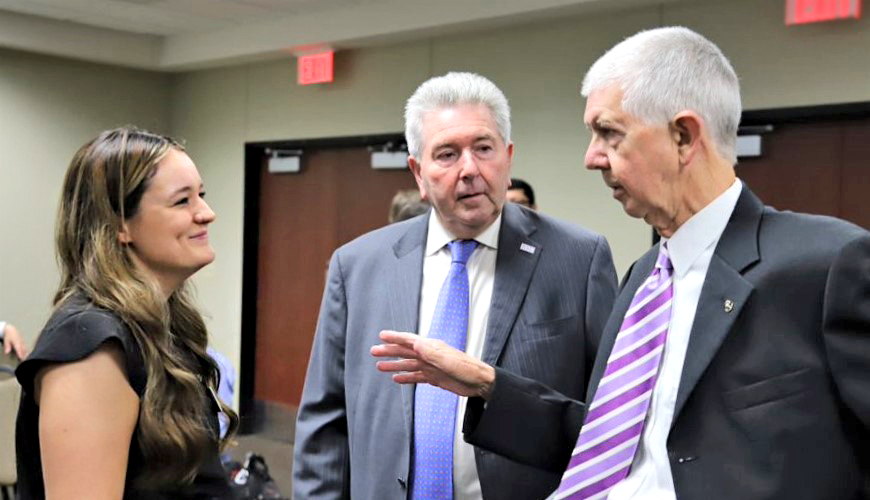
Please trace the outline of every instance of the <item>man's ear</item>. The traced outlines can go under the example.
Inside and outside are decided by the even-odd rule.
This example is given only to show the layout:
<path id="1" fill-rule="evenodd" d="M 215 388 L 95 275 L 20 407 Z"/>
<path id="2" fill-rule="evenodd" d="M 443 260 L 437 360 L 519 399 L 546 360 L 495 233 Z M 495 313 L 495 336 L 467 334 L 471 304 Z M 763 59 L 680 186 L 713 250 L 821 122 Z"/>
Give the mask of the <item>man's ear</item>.
<path id="1" fill-rule="evenodd" d="M 690 163 L 698 153 L 702 145 L 701 137 L 704 124 L 702 118 L 696 113 L 689 110 L 680 112 L 676 115 L 669 125 L 672 138 L 677 148 L 681 165 L 686 165 Z"/>
<path id="2" fill-rule="evenodd" d="M 512 169 L 512 163 L 514 152 L 514 143 L 510 142 L 507 146 L 508 160 L 508 170 Z M 508 185 L 507 189 L 511 189 L 511 178 L 508 174 Z"/>
<path id="3" fill-rule="evenodd" d="M 423 182 L 420 163 L 418 163 L 415 157 L 409 155 L 408 160 L 408 165 L 414 176 L 420 193 L 421 199 L 428 201 L 428 198 L 424 183 Z"/>

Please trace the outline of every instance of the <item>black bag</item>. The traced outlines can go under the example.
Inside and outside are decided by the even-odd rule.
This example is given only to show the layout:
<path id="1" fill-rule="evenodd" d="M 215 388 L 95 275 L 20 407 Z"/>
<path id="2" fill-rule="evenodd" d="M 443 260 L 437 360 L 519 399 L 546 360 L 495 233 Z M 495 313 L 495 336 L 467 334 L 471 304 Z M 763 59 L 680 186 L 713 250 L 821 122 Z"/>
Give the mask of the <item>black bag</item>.
<path id="1" fill-rule="evenodd" d="M 243 465 L 237 462 L 226 465 L 229 469 L 230 483 L 238 500 L 289 500 L 281 494 L 276 484 L 269 474 L 267 466 L 262 456 L 248 452 Z"/>

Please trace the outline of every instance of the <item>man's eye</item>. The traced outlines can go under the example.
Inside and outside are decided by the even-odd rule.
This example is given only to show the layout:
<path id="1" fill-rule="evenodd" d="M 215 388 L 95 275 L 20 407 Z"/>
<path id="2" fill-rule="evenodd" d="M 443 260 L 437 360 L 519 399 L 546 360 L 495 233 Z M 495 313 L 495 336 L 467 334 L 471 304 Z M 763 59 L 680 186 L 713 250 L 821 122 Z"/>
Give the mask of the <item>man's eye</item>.
<path id="1" fill-rule="evenodd" d="M 621 139 L 621 133 L 614 129 L 603 128 L 596 131 L 601 138 L 603 140 L 609 144 L 614 145 Z"/>
<path id="2" fill-rule="evenodd" d="M 436 157 L 437 159 L 441 161 L 449 161 L 455 158 L 455 153 L 451 151 L 440 152 Z"/>

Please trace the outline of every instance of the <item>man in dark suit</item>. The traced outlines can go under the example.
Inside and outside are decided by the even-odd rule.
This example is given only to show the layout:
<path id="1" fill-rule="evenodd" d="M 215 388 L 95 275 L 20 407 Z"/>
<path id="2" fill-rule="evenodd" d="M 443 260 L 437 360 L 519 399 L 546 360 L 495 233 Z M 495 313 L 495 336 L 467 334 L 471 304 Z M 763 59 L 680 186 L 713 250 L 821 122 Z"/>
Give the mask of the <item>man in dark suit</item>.
<path id="1" fill-rule="evenodd" d="M 522 462 L 565 472 L 553 499 L 789 499 L 827 500 L 866 498 L 870 428 L 870 232 L 835 218 L 783 212 L 765 206 L 734 176 L 736 130 L 741 112 L 738 78 L 717 46 L 686 28 L 662 28 L 639 33 L 615 46 L 593 65 L 584 79 L 583 94 L 587 99 L 584 121 L 593 133 L 585 159 L 588 168 L 598 171 L 630 216 L 642 218 L 659 232 L 663 240 L 638 260 L 627 273 L 605 330 L 593 370 L 585 405 L 537 383 L 510 375 L 494 382 L 459 353 L 419 340 L 387 333 L 385 350 L 402 353 L 417 379 L 476 392 L 483 397 L 469 402 L 465 424 L 466 440 Z"/>
<path id="2" fill-rule="evenodd" d="M 424 82 L 406 104 L 406 129 L 410 166 L 423 197 L 434 207 L 426 214 L 373 231 L 338 249 L 332 258 L 297 423 L 294 468 L 294 498 L 376 500 L 416 498 L 453 499 L 543 498 L 558 484 L 561 471 L 547 471 L 473 448 L 462 440 L 461 421 L 466 399 L 431 387 L 398 386 L 377 369 L 369 353 L 382 329 L 413 331 L 423 337 L 459 343 L 458 348 L 472 358 L 547 385 L 573 398 L 583 398 L 599 338 L 615 295 L 616 279 L 609 248 L 603 237 L 506 202 L 512 152 L 508 102 L 498 88 L 483 77 L 468 73 L 452 73 Z"/>

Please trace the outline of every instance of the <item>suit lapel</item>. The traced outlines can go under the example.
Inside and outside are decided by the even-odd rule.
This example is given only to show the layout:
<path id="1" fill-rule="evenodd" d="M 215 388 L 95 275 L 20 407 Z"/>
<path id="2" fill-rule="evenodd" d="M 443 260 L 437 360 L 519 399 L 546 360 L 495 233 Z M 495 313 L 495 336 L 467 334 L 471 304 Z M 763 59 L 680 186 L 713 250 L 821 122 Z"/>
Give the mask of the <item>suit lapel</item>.
<path id="1" fill-rule="evenodd" d="M 485 339 L 482 360 L 490 365 L 496 365 L 505 345 L 508 336 L 514 324 L 528 289 L 528 285 L 543 248 L 541 244 L 530 238 L 537 228 L 529 217 L 519 208 L 507 202 L 504 207 L 502 225 L 500 229 L 493 290 Z"/>
<path id="2" fill-rule="evenodd" d="M 428 217 L 419 217 L 408 230 L 393 246 L 393 251 L 395 259 L 387 284 L 389 291 L 391 318 L 391 327 L 399 331 L 416 332 L 418 328 L 419 305 L 421 290 L 423 261 L 427 235 Z M 408 384 L 402 384 L 401 389 L 407 435 L 412 436 L 414 385 Z"/>
<path id="3" fill-rule="evenodd" d="M 763 209 L 762 203 L 744 186 L 728 224 L 721 237 L 709 266 L 698 302 L 677 395 L 672 426 L 694 388 L 730 331 L 753 290 L 753 286 L 741 274 L 759 260 L 758 235 Z"/>

